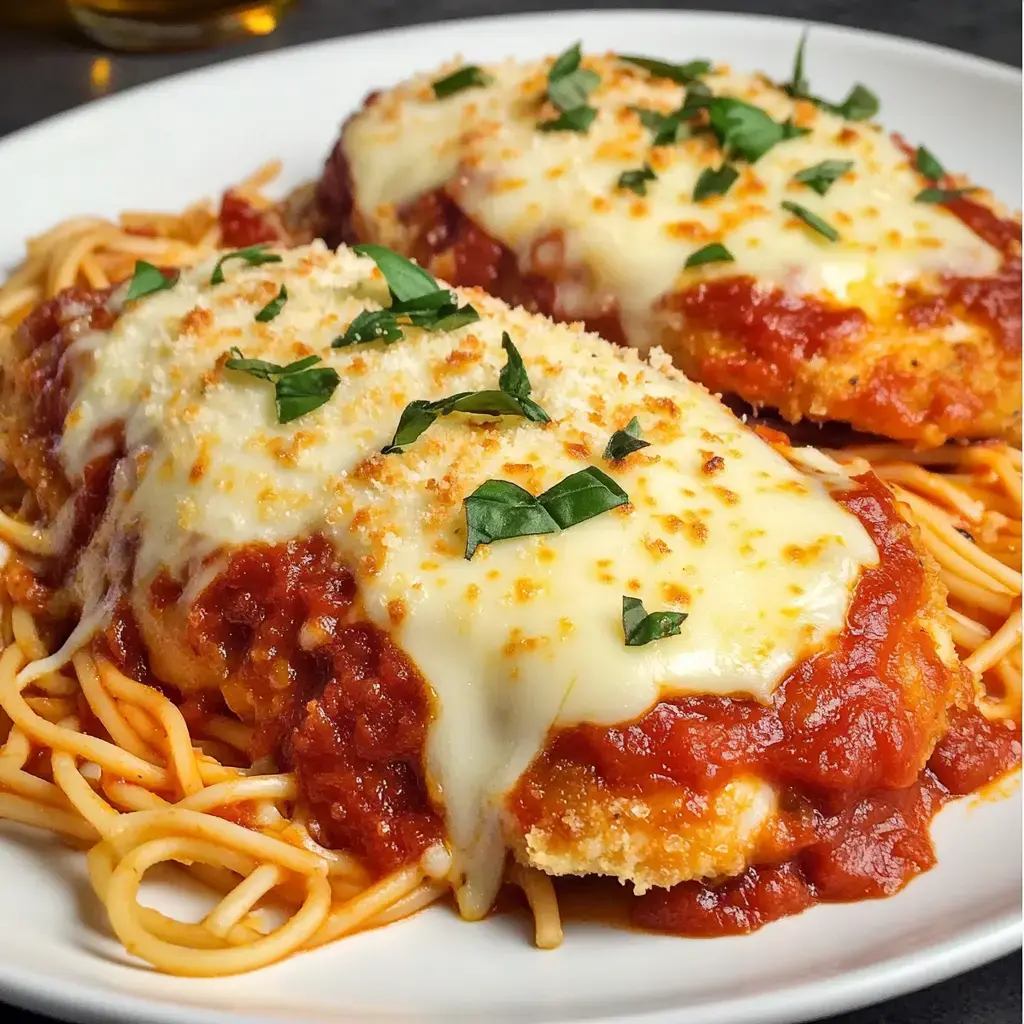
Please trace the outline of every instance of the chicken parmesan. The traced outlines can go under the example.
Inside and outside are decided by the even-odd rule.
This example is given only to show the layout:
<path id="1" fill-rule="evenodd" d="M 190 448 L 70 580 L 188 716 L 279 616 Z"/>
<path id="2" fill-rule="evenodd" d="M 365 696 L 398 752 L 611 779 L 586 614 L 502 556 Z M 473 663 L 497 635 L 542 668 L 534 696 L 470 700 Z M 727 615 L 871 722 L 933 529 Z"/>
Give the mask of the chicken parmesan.
<path id="1" fill-rule="evenodd" d="M 541 923 L 551 918 L 541 880 L 560 875 L 603 875 L 631 887 L 637 925 L 691 935 L 746 931 L 816 902 L 890 895 L 933 861 L 927 825 L 942 801 L 1011 769 L 1021 753 L 1014 726 L 982 717 L 944 621 L 944 584 L 890 491 L 865 466 L 848 470 L 814 449 L 791 449 L 781 435 L 758 436 L 654 347 L 646 357 L 470 289 L 451 289 L 393 252 L 375 245 L 334 253 L 318 243 L 279 253 L 256 244 L 173 274 L 139 262 L 131 281 L 102 290 L 69 289 L 31 314 L 14 334 L 2 368 L 4 456 L 31 492 L 20 547 L 3 568 L 17 640 L 0 660 L 0 698 L 16 732 L 53 747 L 54 783 L 84 817 L 51 807 L 50 825 L 94 841 L 91 876 L 125 945 L 167 971 L 228 974 L 407 912 L 452 890 L 463 917 L 484 917 L 506 878 L 519 882 Z M 145 869 L 160 858 L 225 866 L 245 877 L 246 910 L 271 887 L 308 886 L 285 937 L 261 936 L 242 912 L 216 911 L 219 942 L 127 902 Z M 63 692 L 70 662 L 83 689 L 79 711 L 50 724 L 33 686 Z M 234 770 L 181 743 L 190 731 L 240 759 Z M 44 781 L 19 768 L 18 783 L 42 800 Z M 101 768 L 94 785 L 74 767 L 80 758 Z M 23 805 L 0 802 L 0 814 L 31 820 Z"/>
<path id="2" fill-rule="evenodd" d="M 778 410 L 788 421 L 846 422 L 859 431 L 933 447 L 948 438 L 1020 438 L 1021 342 L 1020 226 L 986 193 L 951 175 L 925 146 L 915 148 L 871 122 L 879 103 L 870 91 L 859 85 L 840 103 L 815 97 L 804 74 L 802 44 L 792 81 L 784 85 L 702 60 L 679 65 L 618 54 L 581 57 L 577 46 L 556 59 L 478 66 L 451 64 L 371 96 L 344 127 L 317 189 L 322 232 L 330 242 L 379 242 L 403 251 L 455 284 L 480 286 L 505 300 L 591 329 L 642 351 L 660 345 L 683 371 L 715 392 L 737 396 L 753 407 Z"/>

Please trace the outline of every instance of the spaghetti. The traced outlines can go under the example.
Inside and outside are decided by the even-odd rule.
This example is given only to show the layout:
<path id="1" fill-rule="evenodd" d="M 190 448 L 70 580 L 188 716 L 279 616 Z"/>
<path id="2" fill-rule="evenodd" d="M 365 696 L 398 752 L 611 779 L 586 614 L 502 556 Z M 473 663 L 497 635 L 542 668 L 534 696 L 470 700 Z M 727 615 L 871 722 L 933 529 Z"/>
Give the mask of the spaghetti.
<path id="1" fill-rule="evenodd" d="M 176 704 L 156 689 L 128 677 L 90 645 L 69 641 L 54 655 L 46 629 L 25 604 L 6 597 L 0 602 L 0 818 L 53 831 L 75 845 L 87 847 L 90 879 L 124 948 L 168 974 L 212 977 L 249 971 L 350 934 L 399 920 L 447 896 L 451 857 L 442 845 L 429 846 L 418 859 L 373 882 L 354 856 L 316 843 L 303 818 L 295 776 L 249 764 L 250 729 L 239 721 L 212 714 L 193 730 Z M 892 443 L 839 449 L 832 455 L 847 464 L 865 460 L 894 492 L 917 525 L 949 591 L 949 626 L 958 651 L 976 681 L 976 704 L 989 720 L 1018 720 L 1021 700 L 1021 452 L 998 443 L 915 451 Z M 28 242 L 27 258 L 0 289 L 0 341 L 34 306 L 72 284 L 101 289 L 129 275 L 138 258 L 166 267 L 188 266 L 222 247 L 266 239 L 288 244 L 287 217 L 262 192 L 279 170 L 271 163 L 229 192 L 219 212 L 206 202 L 178 214 L 123 213 L 116 223 L 91 217 L 67 221 Z M 138 902 L 139 889 L 148 870 L 172 862 L 217 893 L 217 903 L 196 923 L 179 922 Z M 13 476 L 0 481 L 0 538 L 30 564 L 57 552 L 54 533 L 35 525 L 32 498 Z M 563 935 L 551 878 L 517 863 L 507 880 L 521 889 L 534 917 L 538 947 L 557 947 Z"/>

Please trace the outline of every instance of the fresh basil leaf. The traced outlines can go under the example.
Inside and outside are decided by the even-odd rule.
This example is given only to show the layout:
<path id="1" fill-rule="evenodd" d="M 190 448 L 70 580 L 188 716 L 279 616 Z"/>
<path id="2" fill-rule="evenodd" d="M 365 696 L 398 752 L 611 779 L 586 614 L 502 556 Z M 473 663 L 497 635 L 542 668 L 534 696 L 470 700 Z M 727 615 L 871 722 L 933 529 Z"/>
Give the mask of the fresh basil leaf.
<path id="1" fill-rule="evenodd" d="M 398 453 L 414 441 L 440 417 L 457 412 L 496 416 L 511 415 L 528 417 L 524 409 L 522 400 L 499 390 L 460 393 L 435 401 L 417 400 L 407 405 L 402 414 L 392 441 L 382 449 L 382 454 Z"/>
<path id="2" fill-rule="evenodd" d="M 283 366 L 262 360 L 246 358 L 236 346 L 230 350 L 233 356 L 224 363 L 226 368 L 246 373 L 252 376 L 275 384 L 275 403 L 279 423 L 287 423 L 326 403 L 341 381 L 334 368 L 309 368 L 321 361 L 318 355 L 310 355 Z"/>
<path id="3" fill-rule="evenodd" d="M 596 109 L 586 106 L 581 106 L 572 110 L 564 112 L 557 118 L 542 122 L 537 125 L 537 130 L 545 132 L 564 131 L 571 131 L 585 134 L 597 115 Z"/>
<path id="4" fill-rule="evenodd" d="M 623 595 L 622 601 L 622 623 L 626 646 L 642 646 L 657 640 L 680 634 L 682 624 L 688 617 L 688 613 L 672 612 L 657 612 L 647 613 L 639 599 Z"/>
<path id="5" fill-rule="evenodd" d="M 599 85 L 600 79 L 596 73 L 589 69 L 579 68 L 568 76 L 549 82 L 547 90 L 548 99 L 562 112 L 568 112 L 586 104 L 587 98 Z"/>
<path id="6" fill-rule="evenodd" d="M 719 169 L 706 168 L 702 171 L 694 187 L 693 200 L 699 202 L 710 196 L 726 194 L 739 176 L 739 172 L 729 164 L 723 164 Z"/>
<path id="7" fill-rule="evenodd" d="M 382 246 L 370 244 L 353 245 L 353 250 L 374 260 L 388 284 L 391 304 L 386 310 L 360 313 L 346 332 L 332 343 L 333 347 L 343 347 L 350 344 L 380 340 L 390 343 L 403 337 L 401 326 L 406 322 L 429 331 L 449 331 L 479 320 L 479 313 L 470 305 L 458 307 L 455 293 L 446 288 L 441 288 L 430 274 L 407 259 Z"/>
<path id="8" fill-rule="evenodd" d="M 589 467 L 567 477 L 535 498 L 523 489 L 508 481 L 488 480 L 464 500 L 467 522 L 467 541 L 465 558 L 471 558 L 477 547 L 498 540 L 531 535 L 552 533 L 578 524 L 629 501 L 628 497 L 611 478 L 595 467 Z"/>
<path id="9" fill-rule="evenodd" d="M 270 243 L 262 243 L 227 253 L 218 260 L 213 269 L 210 280 L 210 285 L 216 285 L 224 282 L 223 266 L 225 262 L 235 259 L 244 260 L 249 266 L 257 266 L 272 263 L 277 263 L 282 261 L 281 255 L 267 251 Z"/>
<path id="10" fill-rule="evenodd" d="M 476 65 L 467 65 L 447 76 L 433 82 L 432 87 L 436 99 L 443 99 L 472 87 L 484 87 L 493 83 L 493 78 Z"/>
<path id="11" fill-rule="evenodd" d="M 567 76 L 579 68 L 582 58 L 581 43 L 577 42 L 561 54 L 553 63 L 548 73 L 548 80 L 556 80 Z"/>
<path id="12" fill-rule="evenodd" d="M 507 332 L 502 333 L 502 347 L 506 354 L 506 364 L 502 369 L 499 376 L 499 387 L 501 391 L 513 397 L 519 402 L 522 414 L 529 420 L 535 422 L 549 422 L 550 418 L 546 411 L 529 397 L 532 392 L 532 386 L 520 354 L 512 342 Z"/>
<path id="13" fill-rule="evenodd" d="M 610 461 L 618 461 L 624 459 L 630 454 L 649 446 L 649 442 L 642 440 L 641 429 L 638 418 L 634 416 L 629 422 L 624 429 L 615 431 L 610 437 L 603 453 L 603 459 Z"/>
<path id="14" fill-rule="evenodd" d="M 276 297 L 255 314 L 255 321 L 263 323 L 268 322 L 278 316 L 287 301 L 288 297 L 286 286 L 282 284 Z"/>
<path id="15" fill-rule="evenodd" d="M 682 105 L 675 115 L 683 120 L 691 119 L 702 110 L 707 109 L 714 98 L 710 88 L 703 81 L 694 81 L 687 88 Z"/>
<path id="16" fill-rule="evenodd" d="M 830 110 L 841 115 L 847 120 L 857 122 L 869 120 L 879 113 L 880 105 L 877 96 L 863 85 L 858 83 L 851 90 L 842 103 L 836 106 L 824 104 Z"/>
<path id="17" fill-rule="evenodd" d="M 413 443 L 427 429 L 434 423 L 439 414 L 436 407 L 436 403 L 425 400 L 414 400 L 405 407 L 402 413 L 392 441 L 381 450 L 382 454 L 402 453 L 403 446 Z"/>
<path id="18" fill-rule="evenodd" d="M 727 248 L 720 243 L 715 242 L 706 245 L 689 256 L 683 266 L 687 269 L 714 262 L 733 262 L 734 258 Z"/>
<path id="19" fill-rule="evenodd" d="M 687 84 L 697 78 L 710 72 L 712 66 L 710 61 L 701 59 L 696 60 L 680 65 L 638 56 L 626 55 L 619 55 L 619 59 L 642 68 L 650 73 L 654 77 L 667 79 L 680 84 Z"/>
<path id="20" fill-rule="evenodd" d="M 432 322 L 427 329 L 437 332 L 450 331 L 480 320 L 479 313 L 469 304 L 457 308 L 453 311 L 445 314 L 442 309 L 440 318 Z"/>
<path id="21" fill-rule="evenodd" d="M 729 97 L 712 97 L 707 104 L 711 127 L 727 154 L 739 156 L 753 163 L 784 139 L 783 125 L 773 120 L 763 109 L 746 102 Z"/>
<path id="22" fill-rule="evenodd" d="M 551 103 L 564 114 L 585 105 L 588 96 L 598 86 L 600 79 L 596 73 L 580 66 L 582 58 L 579 42 L 556 59 L 548 73 L 547 96 Z"/>
<path id="23" fill-rule="evenodd" d="M 805 184 L 819 195 L 824 196 L 835 182 L 853 166 L 854 160 L 826 160 L 798 172 L 793 176 L 793 180 Z"/>
<path id="24" fill-rule="evenodd" d="M 298 418 L 326 403 L 331 397 L 340 382 L 339 374 L 332 368 L 317 368 L 287 374 L 280 377 L 275 386 L 275 402 L 279 422 L 283 424 Z"/>
<path id="25" fill-rule="evenodd" d="M 787 141 L 791 139 L 799 138 L 809 134 L 811 130 L 808 128 L 800 127 L 794 124 L 791 118 L 782 124 L 782 141 Z"/>
<path id="26" fill-rule="evenodd" d="M 803 99 L 820 108 L 843 117 L 851 121 L 867 121 L 878 113 L 880 106 L 877 96 L 860 83 L 856 83 L 844 100 L 837 105 L 811 94 L 809 83 L 804 74 L 804 60 L 806 43 L 808 34 L 805 29 L 797 48 L 791 81 L 782 86 L 783 90 L 794 99 Z"/>
<path id="27" fill-rule="evenodd" d="M 781 203 L 781 207 L 794 215 L 815 231 L 831 241 L 835 242 L 839 239 L 839 235 L 835 228 L 809 210 L 799 204 L 787 200 Z"/>
<path id="28" fill-rule="evenodd" d="M 264 380 L 270 380 L 275 376 L 284 373 L 286 369 L 284 366 L 257 359 L 249 359 L 244 357 L 240 349 L 232 346 L 231 350 L 232 356 L 225 363 L 225 368 L 236 370 Z"/>
<path id="29" fill-rule="evenodd" d="M 382 449 L 382 454 L 398 453 L 414 441 L 440 417 L 456 412 L 499 416 L 506 415 L 521 416 L 533 422 L 549 422 L 551 417 L 535 402 L 529 398 L 532 389 L 521 357 L 507 333 L 503 333 L 502 347 L 508 359 L 499 376 L 499 389 L 459 393 L 436 401 L 414 400 L 404 409 L 392 441 Z"/>
<path id="30" fill-rule="evenodd" d="M 540 495 L 538 500 L 556 523 L 563 529 L 576 525 L 618 506 L 628 503 L 628 495 L 607 475 L 595 467 L 589 467 L 567 477 Z"/>
<path id="31" fill-rule="evenodd" d="M 801 36 L 795 55 L 791 81 L 784 88 L 789 95 L 795 97 L 804 97 L 808 93 L 809 84 L 804 74 L 804 60 L 808 31 L 805 29 Z"/>
<path id="32" fill-rule="evenodd" d="M 618 188 L 631 191 L 640 196 L 645 196 L 647 192 L 646 182 L 656 180 L 657 176 L 649 164 L 645 163 L 642 168 L 623 172 L 618 178 L 617 183 Z"/>
<path id="33" fill-rule="evenodd" d="M 160 291 L 172 288 L 177 283 L 178 275 L 166 277 L 155 265 L 139 259 L 135 265 L 134 272 L 125 297 L 125 301 L 132 301 Z"/>
<path id="34" fill-rule="evenodd" d="M 365 243 L 352 246 L 353 251 L 361 255 L 365 255 L 375 262 L 385 279 L 394 301 L 403 302 L 421 297 L 439 290 L 437 283 L 429 273 L 407 259 L 387 248 L 376 244 Z"/>
<path id="35" fill-rule="evenodd" d="M 649 108 L 637 107 L 631 107 L 633 111 L 637 113 L 642 125 L 654 133 L 651 145 L 658 146 L 671 145 L 691 135 L 691 129 L 679 115 L 678 111 L 671 114 L 666 114 Z"/>
<path id="36" fill-rule="evenodd" d="M 332 348 L 339 348 L 357 344 L 381 341 L 388 345 L 401 339 L 403 335 L 390 308 L 374 311 L 364 310 L 356 316 L 343 335 L 339 335 L 332 343 Z"/>
<path id="37" fill-rule="evenodd" d="M 393 298 L 389 310 L 393 315 L 398 316 L 405 314 L 434 314 L 447 307 L 453 307 L 457 301 L 457 296 L 448 289 L 438 288 L 433 291 L 405 300 Z"/>
<path id="38" fill-rule="evenodd" d="M 499 373 L 499 386 L 502 391 L 517 398 L 528 397 L 532 392 L 532 387 L 521 356 L 507 332 L 502 333 L 502 347 L 506 355 L 506 364 Z"/>
<path id="39" fill-rule="evenodd" d="M 464 499 L 467 529 L 465 558 L 470 560 L 477 548 L 499 540 L 558 532 L 559 526 L 534 496 L 514 483 L 501 480 L 487 480 Z"/>
<path id="40" fill-rule="evenodd" d="M 933 181 L 937 181 L 945 177 L 946 172 L 941 164 L 935 156 L 923 146 L 919 146 L 916 151 L 915 158 L 915 167 L 923 176 Z"/>
<path id="41" fill-rule="evenodd" d="M 925 188 L 914 197 L 914 201 L 927 204 L 936 204 L 943 203 L 960 198 L 972 192 L 977 191 L 977 187 L 966 187 L 953 189 Z"/>

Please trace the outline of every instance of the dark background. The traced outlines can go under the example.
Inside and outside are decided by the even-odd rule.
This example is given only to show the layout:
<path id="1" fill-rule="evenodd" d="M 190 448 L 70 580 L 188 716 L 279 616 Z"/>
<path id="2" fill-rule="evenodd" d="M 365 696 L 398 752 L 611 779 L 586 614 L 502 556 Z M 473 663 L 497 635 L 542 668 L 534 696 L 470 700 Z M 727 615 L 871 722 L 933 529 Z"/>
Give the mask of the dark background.
<path id="1" fill-rule="evenodd" d="M 621 8 L 631 6 L 627 0 L 555 0 L 547 4 L 533 0 L 302 0 L 274 35 L 215 50 L 173 55 L 112 55 L 108 79 L 95 71 L 94 59 L 104 53 L 66 31 L 13 26 L 15 16 L 25 25 L 27 8 L 33 4 L 32 18 L 42 22 L 48 0 L 0 0 L 0 136 L 97 96 L 216 61 L 328 37 L 458 17 L 560 8 Z M 703 0 L 693 6 L 702 9 L 777 15 L 839 24 L 891 33 L 951 47 L 1017 66 L 1021 63 L 1021 5 L 1015 0 Z M 1017 953 L 968 974 L 879 1006 L 829 1019 L 829 1024 L 1011 1024 L 1022 1020 L 1021 955 Z M 13 1024 L 47 1024 L 42 1018 L 0 1006 L 0 1018 Z M 683 8 L 689 5 L 664 0 L 655 6 Z"/>

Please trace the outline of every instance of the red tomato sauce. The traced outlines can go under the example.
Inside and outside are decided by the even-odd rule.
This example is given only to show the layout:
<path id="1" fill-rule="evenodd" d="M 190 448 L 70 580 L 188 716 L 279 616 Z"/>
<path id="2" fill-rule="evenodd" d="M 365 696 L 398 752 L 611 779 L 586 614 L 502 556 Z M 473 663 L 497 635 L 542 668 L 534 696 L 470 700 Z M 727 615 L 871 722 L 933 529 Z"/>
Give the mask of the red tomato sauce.
<path id="1" fill-rule="evenodd" d="M 705 281 L 664 300 L 667 308 L 684 316 L 686 329 L 742 340 L 742 348 L 731 352 L 722 350 L 698 360 L 696 375 L 712 390 L 739 393 L 749 402 L 777 403 L 780 394 L 793 387 L 799 368 L 814 356 L 855 341 L 866 333 L 870 321 L 860 309 L 828 304 L 811 296 L 800 296 L 760 285 L 753 277 L 745 276 Z"/>
<path id="2" fill-rule="evenodd" d="M 223 248 L 242 248 L 261 243 L 273 243 L 281 240 L 279 231 L 265 213 L 258 210 L 239 194 L 229 189 L 223 195 L 218 217 L 221 233 L 221 243 Z"/>
<path id="3" fill-rule="evenodd" d="M 296 772 L 315 835 L 324 845 L 356 852 L 371 869 L 382 874 L 415 859 L 442 836 L 441 821 L 430 804 L 423 781 L 422 748 L 432 713 L 429 690 L 414 667 L 381 630 L 364 622 L 352 622 L 356 586 L 350 572 L 337 562 L 332 546 L 322 536 L 278 545 L 250 545 L 232 552 L 225 568 L 189 607 L 182 634 L 171 637 L 171 657 L 177 657 L 185 674 L 194 660 L 237 712 L 256 724 L 250 757 L 271 755 Z M 144 640 L 128 609 L 122 606 L 104 635 L 108 655 L 129 675 L 152 681 Z M 210 714 L 226 713 L 218 690 L 205 689 L 181 703 L 189 726 L 199 732 Z M 160 615 L 174 615 L 182 587 L 163 575 L 151 589 L 151 603 Z M 303 643 L 304 628 L 316 641 Z"/>

